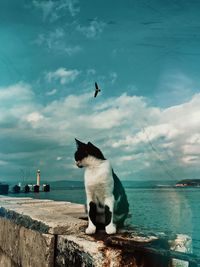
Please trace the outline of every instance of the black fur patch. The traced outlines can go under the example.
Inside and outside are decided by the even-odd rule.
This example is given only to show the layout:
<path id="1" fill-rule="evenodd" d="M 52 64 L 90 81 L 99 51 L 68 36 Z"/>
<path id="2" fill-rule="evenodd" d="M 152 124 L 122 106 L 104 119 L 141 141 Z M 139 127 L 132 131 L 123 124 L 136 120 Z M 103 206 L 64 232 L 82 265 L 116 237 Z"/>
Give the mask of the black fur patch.
<path id="1" fill-rule="evenodd" d="M 118 226 L 122 227 L 125 220 L 126 219 L 129 212 L 129 205 L 125 191 L 121 182 L 117 176 L 113 171 L 114 187 L 113 193 L 114 197 L 117 202 L 116 208 L 114 212 L 117 215 L 125 215 L 121 217 L 120 221 L 117 222 Z"/>
<path id="2" fill-rule="evenodd" d="M 75 152 L 74 157 L 76 161 L 80 161 L 84 159 L 84 158 L 88 156 L 87 152 L 83 149 L 81 148 L 79 149 Z"/>
<path id="3" fill-rule="evenodd" d="M 105 158 L 101 151 L 95 146 L 90 142 L 89 142 L 86 144 L 76 139 L 77 150 L 74 155 L 76 161 L 81 161 L 81 160 L 89 155 L 94 157 L 98 159 L 105 160 Z"/>
<path id="4" fill-rule="evenodd" d="M 125 192 L 125 191 L 121 183 L 121 182 L 117 176 L 112 169 L 112 173 L 114 181 L 114 188 L 113 192 L 115 200 L 117 200 L 119 197 L 120 196 L 126 193 Z"/>
<path id="5" fill-rule="evenodd" d="M 105 160 L 105 158 L 103 154 L 100 150 L 101 149 L 99 149 L 91 143 L 89 141 L 87 145 L 87 150 L 89 155 L 93 156 L 98 159 Z"/>
<path id="6" fill-rule="evenodd" d="M 95 203 L 94 202 L 90 202 L 89 205 L 89 214 L 88 212 L 90 219 L 95 226 L 96 224 L 96 219 L 97 207 Z"/>
<path id="7" fill-rule="evenodd" d="M 112 214 L 112 213 L 107 205 L 105 205 L 105 226 L 106 226 L 111 222 Z"/>

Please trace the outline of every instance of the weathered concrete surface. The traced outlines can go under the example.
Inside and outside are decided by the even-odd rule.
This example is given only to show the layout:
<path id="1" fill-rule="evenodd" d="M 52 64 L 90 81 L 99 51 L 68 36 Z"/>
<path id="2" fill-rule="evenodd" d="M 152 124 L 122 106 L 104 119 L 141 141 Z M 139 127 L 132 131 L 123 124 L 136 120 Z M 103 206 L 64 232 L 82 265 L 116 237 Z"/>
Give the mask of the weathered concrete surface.
<path id="1" fill-rule="evenodd" d="M 38 231 L 42 233 L 59 234 L 75 233 L 80 230 L 80 228 L 85 226 L 86 222 L 83 220 L 78 220 L 76 219 L 85 216 L 85 209 L 84 205 L 76 204 L 68 202 L 64 202 L 43 200 L 38 200 L 22 198 L 19 199 L 15 198 L 14 199 L 6 197 L 7 198 L 0 198 L 0 217 L 6 218 L 12 221 L 16 224 L 18 224 L 30 229 Z"/>
<path id="2" fill-rule="evenodd" d="M 54 255 L 55 237 L 54 235 L 46 234 L 40 234 L 39 232 L 30 230 L 23 227 L 21 227 L 20 230 L 20 242 L 19 247 L 20 261 L 20 265 L 23 266 L 29 267 L 33 266 L 42 267 L 50 267 L 54 266 Z"/>
<path id="3" fill-rule="evenodd" d="M 159 256 L 159 248 L 169 247 L 167 240 L 163 241 L 164 240 L 159 241 L 159 238 L 155 236 L 141 236 L 128 231 L 125 233 L 119 233 L 113 236 L 109 236 L 103 232 L 100 232 L 92 236 L 88 236 L 78 232 L 76 235 L 64 235 L 58 236 L 57 242 L 56 263 L 55 267 L 62 267 L 66 266 L 73 267 L 77 262 L 77 266 L 112 267 L 160 267 L 172 267 L 172 260 L 160 254 Z M 158 245 L 157 254 L 146 252 L 144 248 L 154 243 Z"/>
<path id="4" fill-rule="evenodd" d="M 127 240 L 131 240 L 132 244 L 134 241 L 134 246 L 139 246 L 141 247 L 149 244 L 159 239 L 155 236 L 148 236 L 144 237 L 135 233 L 126 231 L 112 236 L 107 235 L 104 231 L 100 231 L 96 234 L 91 236 L 86 235 L 82 232 L 80 232 L 75 235 L 58 235 L 57 243 L 56 262 L 56 267 L 62 267 L 66 266 L 73 267 L 75 262 L 79 262 L 77 266 L 84 266 L 107 267 L 111 266 L 114 267 L 128 266 L 133 267 L 140 267 L 138 266 L 147 267 L 160 267 L 171 266 L 169 260 L 162 257 L 156 257 L 147 253 L 147 256 L 143 253 L 135 251 L 133 246 L 131 246 L 131 250 L 126 246 Z"/>
<path id="5" fill-rule="evenodd" d="M 12 261 L 10 257 L 5 254 L 1 249 L 0 251 L 0 266 L 3 267 L 19 267 L 19 265 L 18 265 Z"/>
<path id="6" fill-rule="evenodd" d="M 122 234 L 119 233 L 113 236 L 109 236 L 103 232 L 100 232 L 92 236 L 88 236 L 81 233 L 77 233 L 77 235 L 64 235 L 58 236 L 57 243 L 56 262 L 55 267 L 63 267 L 67 266 L 71 267 L 78 266 L 101 267 L 161 267 L 171 267 L 171 260 L 165 257 L 143 252 L 134 249 L 137 247 L 141 247 L 147 246 L 153 242 L 159 239 L 155 236 L 140 236 L 136 234 L 135 236 L 131 235 L 131 232 L 122 233 Z M 134 248 L 131 244 L 131 247 L 127 246 L 127 240 L 133 244 L 134 242 Z M 76 262 L 79 265 L 75 265 Z"/>
<path id="7" fill-rule="evenodd" d="M 67 266 L 72 267 L 76 266 L 99 267 L 109 267 L 107 266 L 117 267 L 122 266 L 120 260 L 121 254 L 121 250 L 117 249 L 106 248 L 102 241 L 98 241 L 91 237 L 87 236 L 82 236 L 67 235 L 58 236 L 57 245 L 57 253 L 55 267 L 63 267 Z M 135 264 L 131 266 L 136 266 Z"/>
<path id="8" fill-rule="evenodd" d="M 36 200 L 29 198 L 18 198 L 0 197 L 0 249 L 3 251 L 0 260 L 4 262 L 0 267 L 9 266 L 32 267 L 30 266 L 43 267 L 54 267 L 54 254 L 56 243 L 57 234 L 68 233 L 74 233 L 81 230 L 79 228 L 86 226 L 86 221 L 77 219 L 85 216 L 85 210 L 84 205 L 75 204 L 67 202 L 59 202 L 48 200 Z"/>
<path id="9" fill-rule="evenodd" d="M 0 247 L 3 252 L 7 255 L 9 255 L 10 259 L 16 263 L 20 264 L 19 246 L 20 248 L 20 226 L 15 224 L 8 220 L 7 219 L 1 218 L 0 221 Z"/>
<path id="10" fill-rule="evenodd" d="M 169 259 L 163 251 L 167 249 L 176 250 L 190 252 L 188 247 L 189 243 L 183 238 L 173 235 L 169 241 L 163 234 L 152 235 L 141 233 L 135 228 L 119 232 L 116 235 L 110 236 L 101 231 L 92 236 L 85 235 L 84 232 L 87 224 L 86 220 L 79 218 L 86 218 L 84 205 L 47 200 L 36 200 L 29 198 L 18 198 L 0 197 L 0 267 L 66 267 L 88 267 L 92 266 L 97 267 L 172 267 L 186 267 L 185 262 L 181 261 L 184 265 L 178 265 L 180 261 L 176 261 Z M 153 250 L 149 250 L 150 244 L 154 244 Z"/>
<path id="11" fill-rule="evenodd" d="M 27 266 L 48 267 L 53 266 L 54 258 L 54 242 L 55 238 L 54 235 L 46 234 L 42 234 L 36 231 L 33 231 L 29 229 L 24 228 L 23 226 L 17 225 L 10 221 L 4 218 L 0 218 L 0 247 L 4 254 L 5 255 L 9 255 L 10 262 L 17 265 L 22 266 Z M 6 258 L 4 256 L 3 262 Z M 10 266 L 8 262 L 8 266 Z M 5 265 L 0 265 L 1 266 Z"/>

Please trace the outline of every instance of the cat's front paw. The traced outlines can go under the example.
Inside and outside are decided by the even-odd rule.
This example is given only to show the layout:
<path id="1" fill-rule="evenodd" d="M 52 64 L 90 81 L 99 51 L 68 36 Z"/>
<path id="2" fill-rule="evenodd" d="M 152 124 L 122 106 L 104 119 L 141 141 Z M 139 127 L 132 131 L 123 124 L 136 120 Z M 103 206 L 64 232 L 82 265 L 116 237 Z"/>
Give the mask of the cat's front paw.
<path id="1" fill-rule="evenodd" d="M 96 230 L 96 227 L 94 226 L 88 226 L 85 231 L 86 234 L 90 235 L 95 234 Z"/>
<path id="2" fill-rule="evenodd" d="M 116 226 L 113 224 L 109 224 L 109 225 L 105 227 L 106 233 L 109 234 L 115 234 L 116 232 Z"/>

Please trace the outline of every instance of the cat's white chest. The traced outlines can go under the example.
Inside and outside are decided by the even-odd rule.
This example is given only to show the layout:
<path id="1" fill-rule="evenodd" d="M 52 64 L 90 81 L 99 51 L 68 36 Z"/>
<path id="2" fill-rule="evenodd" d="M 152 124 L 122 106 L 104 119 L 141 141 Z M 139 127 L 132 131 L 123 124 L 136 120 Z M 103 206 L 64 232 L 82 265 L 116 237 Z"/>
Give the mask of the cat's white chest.
<path id="1" fill-rule="evenodd" d="M 85 177 L 85 187 L 87 195 L 91 195 L 90 196 L 94 201 L 98 200 L 104 203 L 104 199 L 110 195 L 111 193 L 112 195 L 113 187 L 112 169 L 111 167 L 109 163 L 110 162 L 105 161 L 105 162 L 101 164 L 98 166 L 91 168 L 87 168 L 86 167 L 84 179 Z"/>

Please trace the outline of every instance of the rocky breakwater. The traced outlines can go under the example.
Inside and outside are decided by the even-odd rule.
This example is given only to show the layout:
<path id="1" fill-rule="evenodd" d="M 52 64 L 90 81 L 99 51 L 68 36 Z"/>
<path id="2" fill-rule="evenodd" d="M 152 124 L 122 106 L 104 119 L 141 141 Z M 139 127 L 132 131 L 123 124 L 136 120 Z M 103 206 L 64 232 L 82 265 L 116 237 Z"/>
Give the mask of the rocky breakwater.
<path id="1" fill-rule="evenodd" d="M 0 197 L 0 266 L 7 267 L 65 267 L 93 266 L 96 267 L 124 267 L 128 266 L 139 267 L 152 267 L 189 266 L 187 261 L 191 246 L 189 237 L 180 235 L 176 235 L 169 237 L 163 234 L 149 234 L 130 227 L 113 236 L 107 236 L 103 230 L 92 236 L 85 235 L 84 231 L 87 224 L 84 205 L 77 204 L 66 202 L 61 202 L 49 200 L 38 200 L 30 198 L 20 198 Z M 180 261 L 180 257 L 183 251 L 187 253 L 185 258 Z M 196 264 L 196 258 L 194 258 L 192 263 Z M 175 261 L 171 256 L 176 257 Z"/>

